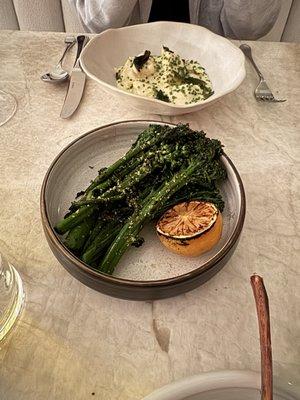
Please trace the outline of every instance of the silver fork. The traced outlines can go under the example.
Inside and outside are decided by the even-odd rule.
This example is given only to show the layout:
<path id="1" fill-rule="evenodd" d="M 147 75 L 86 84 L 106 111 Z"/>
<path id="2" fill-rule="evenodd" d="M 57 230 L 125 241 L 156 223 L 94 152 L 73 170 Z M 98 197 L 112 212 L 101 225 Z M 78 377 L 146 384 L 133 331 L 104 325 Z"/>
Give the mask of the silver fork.
<path id="1" fill-rule="evenodd" d="M 283 99 L 276 99 L 267 84 L 262 74 L 255 63 L 252 57 L 252 54 L 251 47 L 245 44 L 241 44 L 240 48 L 250 61 L 255 69 L 260 79 L 259 83 L 257 87 L 254 92 L 254 93 L 256 100 L 260 101 L 277 102 L 284 102 L 287 100 Z"/>

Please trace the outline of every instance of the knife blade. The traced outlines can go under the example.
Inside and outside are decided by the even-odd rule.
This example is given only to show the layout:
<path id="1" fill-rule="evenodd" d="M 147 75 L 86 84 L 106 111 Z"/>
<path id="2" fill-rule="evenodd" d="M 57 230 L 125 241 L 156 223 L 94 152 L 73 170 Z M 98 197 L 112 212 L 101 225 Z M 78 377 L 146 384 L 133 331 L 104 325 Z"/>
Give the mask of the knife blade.
<path id="1" fill-rule="evenodd" d="M 79 105 L 82 97 L 85 85 L 86 75 L 82 70 L 80 66 L 79 59 L 81 52 L 83 48 L 88 41 L 88 37 L 84 35 L 77 36 L 77 52 L 75 61 L 74 66 L 71 72 L 69 84 L 63 106 L 61 111 L 60 118 L 69 118 L 75 112 Z"/>

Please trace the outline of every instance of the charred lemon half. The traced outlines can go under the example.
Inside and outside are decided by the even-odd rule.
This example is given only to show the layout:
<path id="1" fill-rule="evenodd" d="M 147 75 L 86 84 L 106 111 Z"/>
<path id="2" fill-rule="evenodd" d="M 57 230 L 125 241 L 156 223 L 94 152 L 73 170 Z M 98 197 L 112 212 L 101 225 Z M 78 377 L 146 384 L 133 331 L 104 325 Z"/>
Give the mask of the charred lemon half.
<path id="1" fill-rule="evenodd" d="M 193 200 L 177 204 L 165 212 L 161 217 L 157 223 L 156 228 L 159 238 L 163 245 L 171 251 L 181 255 L 190 256 L 198 256 L 210 250 L 216 245 L 220 238 L 222 233 L 222 215 L 214 204 L 209 202 Z"/>

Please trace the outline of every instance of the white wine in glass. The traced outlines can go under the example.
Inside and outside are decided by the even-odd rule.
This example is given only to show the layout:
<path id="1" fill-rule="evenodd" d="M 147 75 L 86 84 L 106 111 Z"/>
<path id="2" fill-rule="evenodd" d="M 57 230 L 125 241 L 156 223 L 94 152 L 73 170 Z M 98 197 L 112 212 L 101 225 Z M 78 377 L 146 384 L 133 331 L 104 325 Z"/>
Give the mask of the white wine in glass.
<path id="1" fill-rule="evenodd" d="M 24 300 L 24 294 L 22 281 L 18 272 L 0 253 L 0 341 L 5 338 L 13 326 L 21 312 Z"/>
<path id="2" fill-rule="evenodd" d="M 12 118 L 16 111 L 17 107 L 17 102 L 14 96 L 11 94 L 4 91 L 0 90 L 0 126 L 4 125 L 7 122 Z"/>

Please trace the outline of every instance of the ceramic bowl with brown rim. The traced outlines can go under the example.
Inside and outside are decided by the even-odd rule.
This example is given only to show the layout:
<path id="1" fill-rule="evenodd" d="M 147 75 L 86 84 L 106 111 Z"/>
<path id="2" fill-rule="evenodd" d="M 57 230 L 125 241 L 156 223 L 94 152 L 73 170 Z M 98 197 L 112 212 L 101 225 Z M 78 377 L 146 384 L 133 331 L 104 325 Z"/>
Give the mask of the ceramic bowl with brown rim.
<path id="1" fill-rule="evenodd" d="M 212 250 L 196 258 L 183 257 L 169 252 L 160 242 L 156 235 L 155 228 L 152 224 L 147 224 L 141 233 L 146 242 L 139 248 L 132 247 L 124 255 L 116 268 L 113 276 L 108 275 L 91 268 L 73 254 L 64 246 L 62 237 L 55 232 L 53 227 L 66 213 L 77 192 L 88 186 L 89 182 L 96 176 L 99 169 L 110 164 L 122 156 L 136 139 L 137 135 L 151 123 L 165 124 L 161 122 L 140 120 L 114 123 L 90 131 L 69 144 L 54 160 L 48 170 L 44 179 L 41 192 L 41 214 L 44 231 L 49 245 L 56 258 L 67 271 L 87 286 L 106 294 L 124 299 L 143 300 L 166 298 L 194 289 L 208 280 L 221 270 L 235 251 L 243 226 L 245 214 L 245 195 L 241 179 L 231 160 L 224 154 L 221 159 L 228 176 L 220 187 L 225 203 L 223 214 L 223 230 L 221 239 Z"/>

